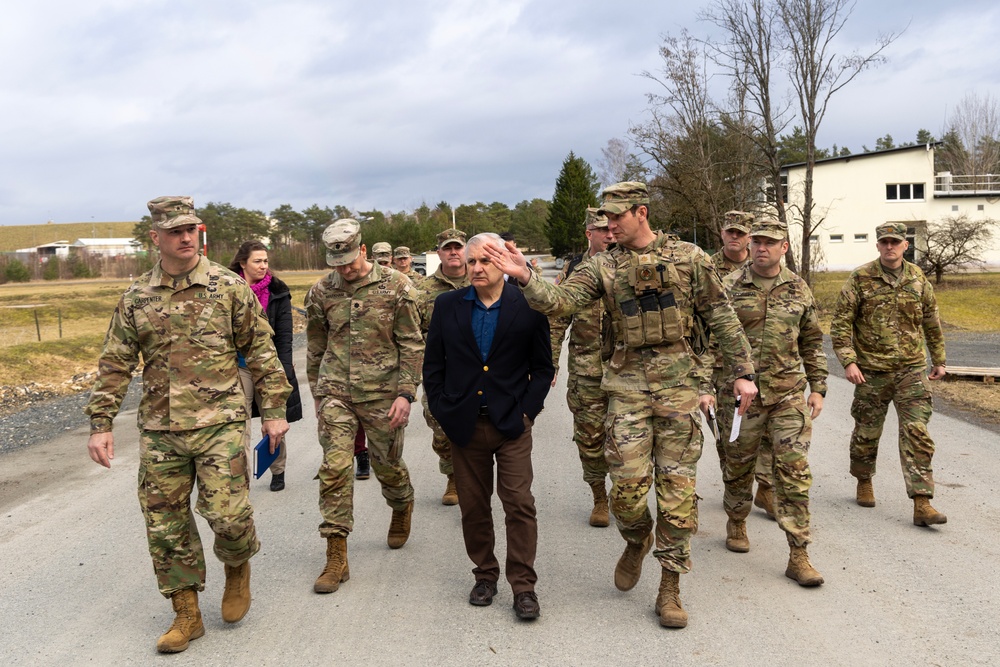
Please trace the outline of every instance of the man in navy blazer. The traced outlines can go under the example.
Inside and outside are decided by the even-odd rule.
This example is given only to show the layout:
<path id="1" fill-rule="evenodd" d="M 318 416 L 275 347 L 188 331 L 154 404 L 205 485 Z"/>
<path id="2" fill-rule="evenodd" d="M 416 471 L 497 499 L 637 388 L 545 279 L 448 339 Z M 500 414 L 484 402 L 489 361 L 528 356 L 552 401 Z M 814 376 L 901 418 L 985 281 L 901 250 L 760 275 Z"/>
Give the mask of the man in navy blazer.
<path id="1" fill-rule="evenodd" d="M 497 467 L 497 493 L 505 509 L 507 536 L 506 576 L 514 594 L 514 610 L 520 619 L 535 619 L 541 614 L 534 588 L 537 578 L 533 565 L 538 541 L 534 500 L 530 488 L 533 476 L 531 458 L 533 421 L 540 412 L 554 376 L 547 318 L 530 308 L 518 288 L 503 281 L 503 273 L 485 256 L 484 245 L 502 246 L 502 238 L 491 232 L 472 237 L 464 249 L 471 287 L 443 293 L 436 300 L 427 336 L 422 376 L 430 410 L 453 445 L 454 478 L 458 491 L 464 538 L 476 582 L 470 594 L 471 605 L 489 606 L 497 590 L 500 568 L 494 552 L 495 539 L 491 508 L 494 459 Z"/>

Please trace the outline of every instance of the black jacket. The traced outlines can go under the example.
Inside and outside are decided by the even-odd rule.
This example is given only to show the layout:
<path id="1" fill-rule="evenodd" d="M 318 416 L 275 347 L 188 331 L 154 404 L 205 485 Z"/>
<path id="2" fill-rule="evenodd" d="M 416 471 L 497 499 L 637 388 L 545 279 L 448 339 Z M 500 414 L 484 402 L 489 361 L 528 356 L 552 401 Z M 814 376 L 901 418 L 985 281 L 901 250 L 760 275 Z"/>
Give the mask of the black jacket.
<path id="1" fill-rule="evenodd" d="M 274 331 L 273 341 L 288 381 L 292 388 L 292 392 L 286 402 L 286 420 L 291 423 L 302 419 L 303 412 L 300 394 L 292 359 L 292 318 L 290 290 L 284 282 L 272 274 L 268 289 L 270 293 L 266 314 L 270 325 Z M 258 407 L 254 401 L 253 410 L 253 417 L 260 417 Z"/>
<path id="2" fill-rule="evenodd" d="M 481 401 L 485 395 L 490 418 L 494 426 L 507 438 L 516 438 L 524 432 L 523 414 L 533 421 L 542 409 L 554 375 L 548 320 L 544 315 L 531 309 L 517 287 L 505 283 L 501 297 L 499 318 L 491 349 L 484 363 L 472 330 L 471 319 L 473 302 L 464 298 L 472 286 L 443 293 L 437 297 L 427 336 L 423 368 L 423 382 L 430 410 L 454 446 L 467 445 L 473 435 Z"/>

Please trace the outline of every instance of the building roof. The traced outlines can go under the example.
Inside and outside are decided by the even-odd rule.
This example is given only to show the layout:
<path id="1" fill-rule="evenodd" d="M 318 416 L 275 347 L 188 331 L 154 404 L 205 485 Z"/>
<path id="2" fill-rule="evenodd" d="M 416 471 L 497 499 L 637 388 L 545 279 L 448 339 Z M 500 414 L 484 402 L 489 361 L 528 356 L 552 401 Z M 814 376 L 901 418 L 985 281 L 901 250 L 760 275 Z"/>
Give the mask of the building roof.
<path id="1" fill-rule="evenodd" d="M 920 150 L 929 151 L 942 145 L 943 142 L 933 142 L 925 144 L 919 144 L 877 151 L 866 152 L 820 159 L 815 160 L 817 165 L 839 161 L 843 161 L 848 162 L 855 159 L 883 156 L 883 155 L 907 151 Z M 799 162 L 782 165 L 781 170 L 805 167 L 807 162 Z"/>
<path id="2" fill-rule="evenodd" d="M 108 238 L 79 238 L 71 245 L 74 247 L 96 247 L 142 245 L 131 237 L 110 237 Z"/>

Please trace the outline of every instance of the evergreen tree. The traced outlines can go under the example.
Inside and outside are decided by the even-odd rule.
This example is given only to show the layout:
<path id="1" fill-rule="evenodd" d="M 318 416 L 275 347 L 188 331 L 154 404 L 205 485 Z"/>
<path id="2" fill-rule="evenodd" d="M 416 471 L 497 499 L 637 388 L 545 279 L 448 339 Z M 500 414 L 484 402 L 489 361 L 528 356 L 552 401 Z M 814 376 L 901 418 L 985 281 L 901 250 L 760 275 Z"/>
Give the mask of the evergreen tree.
<path id="1" fill-rule="evenodd" d="M 600 183 L 589 164 L 571 151 L 565 160 L 557 180 L 551 207 L 547 219 L 546 233 L 552 249 L 552 254 L 558 257 L 582 251 L 586 246 L 586 238 L 584 232 L 584 224 L 587 207 L 597 206 Z"/>

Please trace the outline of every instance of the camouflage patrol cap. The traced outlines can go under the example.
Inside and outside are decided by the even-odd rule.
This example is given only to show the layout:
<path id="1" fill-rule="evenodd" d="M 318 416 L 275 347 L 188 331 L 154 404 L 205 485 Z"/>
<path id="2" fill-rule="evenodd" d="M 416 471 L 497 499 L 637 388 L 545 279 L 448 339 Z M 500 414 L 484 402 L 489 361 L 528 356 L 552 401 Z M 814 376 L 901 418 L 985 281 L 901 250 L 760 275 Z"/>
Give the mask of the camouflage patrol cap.
<path id="1" fill-rule="evenodd" d="M 168 229 L 193 224 L 201 224 L 202 222 L 195 214 L 193 198 L 188 196 L 162 196 L 149 201 L 147 205 L 151 215 L 153 226 L 162 229 Z"/>
<path id="2" fill-rule="evenodd" d="M 639 182 L 620 182 L 605 188 L 602 192 L 602 204 L 598 210 L 602 213 L 615 215 L 619 215 L 629 210 L 635 205 L 649 205 L 649 196 L 646 184 Z"/>
<path id="3" fill-rule="evenodd" d="M 405 246 L 400 246 L 395 248 L 393 252 L 393 258 L 406 258 L 411 257 L 410 249 Z"/>
<path id="4" fill-rule="evenodd" d="M 328 265 L 335 267 L 350 264 L 358 257 L 361 243 L 360 225 L 355 219 L 345 218 L 336 221 L 327 227 L 323 233 L 322 239 L 327 248 L 327 254 L 326 258 Z"/>
<path id="5" fill-rule="evenodd" d="M 906 241 L 906 234 L 907 228 L 905 224 L 900 222 L 888 222 L 876 227 L 876 240 L 880 240 L 883 238 L 891 238 Z"/>
<path id="6" fill-rule="evenodd" d="M 447 229 L 437 234 L 437 248 L 440 249 L 450 243 L 456 243 L 463 247 L 466 245 L 466 233 L 457 229 Z"/>
<path id="7" fill-rule="evenodd" d="M 736 210 L 725 212 L 722 230 L 731 230 L 735 229 L 749 234 L 755 217 L 752 213 Z"/>
<path id="8" fill-rule="evenodd" d="M 753 223 L 750 232 L 751 237 L 759 236 L 772 238 L 780 240 L 787 240 L 788 236 L 787 224 L 775 219 L 763 219 Z"/>
<path id="9" fill-rule="evenodd" d="M 608 228 L 608 220 L 605 214 L 597 208 L 592 207 L 588 207 L 586 212 L 585 225 L 585 229 L 604 228 Z"/>
<path id="10" fill-rule="evenodd" d="M 391 257 L 392 253 L 392 248 L 390 244 L 386 242 L 377 242 L 372 247 L 372 253 L 373 257 L 386 256 Z"/>

